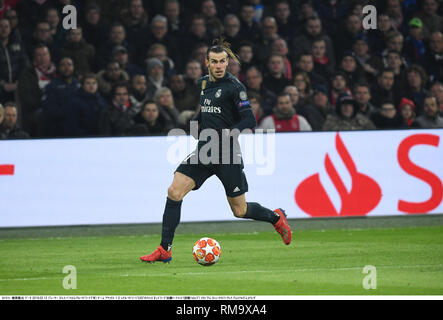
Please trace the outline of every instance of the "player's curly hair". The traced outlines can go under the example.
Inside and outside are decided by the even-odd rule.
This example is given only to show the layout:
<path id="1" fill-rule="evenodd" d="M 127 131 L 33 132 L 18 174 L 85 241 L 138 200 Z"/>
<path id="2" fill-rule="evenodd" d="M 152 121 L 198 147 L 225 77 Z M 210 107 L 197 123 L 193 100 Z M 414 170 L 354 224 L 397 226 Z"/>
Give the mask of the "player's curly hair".
<path id="1" fill-rule="evenodd" d="M 206 54 L 206 58 L 209 59 L 209 53 L 211 52 L 218 53 L 222 52 L 226 52 L 229 58 L 233 59 L 236 63 L 240 64 L 240 60 L 237 54 L 234 53 L 231 49 L 231 45 L 230 43 L 226 41 L 224 37 L 220 37 L 215 39 L 214 39 L 212 43 L 212 46 L 209 47 Z"/>

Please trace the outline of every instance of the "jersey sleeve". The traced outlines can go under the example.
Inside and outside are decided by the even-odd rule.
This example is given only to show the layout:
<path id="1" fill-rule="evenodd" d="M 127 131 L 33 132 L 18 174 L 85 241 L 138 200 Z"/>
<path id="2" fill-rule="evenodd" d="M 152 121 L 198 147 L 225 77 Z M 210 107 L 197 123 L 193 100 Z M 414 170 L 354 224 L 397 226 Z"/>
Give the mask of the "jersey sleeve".
<path id="1" fill-rule="evenodd" d="M 252 111 L 252 107 L 251 107 L 249 99 L 247 95 L 247 92 L 245 87 L 240 81 L 236 80 L 237 83 L 234 83 L 234 90 L 233 95 L 234 103 L 237 109 L 240 113 L 244 111 L 248 110 Z"/>
<path id="2" fill-rule="evenodd" d="M 249 101 L 245 86 L 239 81 L 237 79 L 235 84 L 234 82 L 234 87 L 233 98 L 235 106 L 240 114 L 241 120 L 237 124 L 232 127 L 238 129 L 241 131 L 245 129 L 252 129 L 256 127 L 257 123 Z"/>

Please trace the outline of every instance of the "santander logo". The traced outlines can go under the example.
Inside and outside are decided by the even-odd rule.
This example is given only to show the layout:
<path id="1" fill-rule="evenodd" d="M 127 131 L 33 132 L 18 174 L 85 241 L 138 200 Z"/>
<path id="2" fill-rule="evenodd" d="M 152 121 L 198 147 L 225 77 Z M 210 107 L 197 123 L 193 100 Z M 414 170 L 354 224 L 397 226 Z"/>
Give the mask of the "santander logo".
<path id="1" fill-rule="evenodd" d="M 4 165 L 0 165 L 0 175 L 14 175 L 14 169 L 15 169 L 14 165 L 6 164 L 2 164 Z"/>
<path id="2" fill-rule="evenodd" d="M 326 172 L 332 182 L 340 197 L 341 203 L 341 208 L 337 210 L 321 181 L 319 172 L 310 176 L 300 183 L 295 192 L 295 201 L 301 209 L 313 217 L 344 216 L 359 216 L 366 215 L 376 207 L 380 201 L 382 194 L 381 189 L 377 182 L 372 178 L 358 171 L 354 160 L 337 132 L 335 140 L 336 149 L 346 168 L 351 178 L 352 187 L 348 191 L 343 181 L 327 153 L 324 162 Z"/>
<path id="3" fill-rule="evenodd" d="M 327 153 L 324 159 L 324 170 L 328 180 L 322 179 L 323 172 L 314 174 L 303 180 L 295 190 L 295 201 L 301 210 L 313 217 L 348 216 L 364 216 L 374 210 L 380 203 L 382 196 L 382 192 L 379 183 L 387 180 L 385 173 L 381 172 L 377 177 L 379 181 L 359 171 L 354 160 L 357 156 L 352 157 L 338 132 L 335 137 L 335 150 L 343 163 L 346 171 L 338 170 Z M 412 182 L 416 189 L 410 192 L 415 194 L 420 193 L 421 197 L 418 202 L 416 196 L 414 202 L 405 199 L 405 187 L 398 194 L 392 193 L 397 190 L 388 189 L 384 198 L 394 202 L 389 202 L 388 206 L 397 208 L 398 212 L 409 214 L 425 214 L 439 207 L 443 200 L 443 184 L 440 176 L 412 161 L 410 153 L 417 146 L 439 147 L 440 139 L 439 135 L 417 133 L 407 136 L 398 142 L 397 151 L 397 156 L 393 158 L 386 157 L 383 161 L 395 161 L 390 163 L 390 167 L 395 166 L 400 169 L 401 174 L 397 176 L 407 183 Z M 337 192 L 340 202 L 337 206 L 337 199 L 330 196 Z M 430 189 L 430 194 L 425 193 L 421 191 Z M 438 153 L 436 153 L 436 160 L 440 161 Z M 386 208 L 387 202 L 382 205 Z M 416 183 L 419 179 L 422 183 Z M 344 175 L 348 176 L 346 181 Z M 428 185 L 427 189 L 423 184 Z"/>

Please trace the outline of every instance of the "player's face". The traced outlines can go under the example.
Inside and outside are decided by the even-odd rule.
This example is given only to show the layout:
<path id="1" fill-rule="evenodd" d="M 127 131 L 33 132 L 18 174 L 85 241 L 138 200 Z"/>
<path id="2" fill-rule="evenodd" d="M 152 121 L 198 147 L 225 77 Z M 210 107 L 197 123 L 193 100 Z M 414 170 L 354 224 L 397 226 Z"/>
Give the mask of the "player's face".
<path id="1" fill-rule="evenodd" d="M 206 65 L 208 69 L 210 77 L 210 78 L 214 80 L 223 78 L 226 72 L 226 69 L 228 65 L 228 56 L 226 52 L 214 53 L 216 52 L 209 52 L 209 57 L 206 61 Z"/>

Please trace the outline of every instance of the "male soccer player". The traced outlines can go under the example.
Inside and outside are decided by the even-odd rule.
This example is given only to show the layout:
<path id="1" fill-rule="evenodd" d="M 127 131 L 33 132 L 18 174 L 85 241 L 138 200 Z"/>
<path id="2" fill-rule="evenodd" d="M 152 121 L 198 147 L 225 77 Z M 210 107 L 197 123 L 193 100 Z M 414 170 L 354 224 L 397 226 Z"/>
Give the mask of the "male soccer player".
<path id="1" fill-rule="evenodd" d="M 231 209 L 235 217 L 270 222 L 281 236 L 287 246 L 291 241 L 291 230 L 288 224 L 284 210 L 280 209 L 272 210 L 266 208 L 255 202 L 246 202 L 245 194 L 248 190 L 248 184 L 243 170 L 244 166 L 239 153 L 234 150 L 220 150 L 218 157 L 211 157 L 212 162 L 206 163 L 199 156 L 200 150 L 212 142 L 201 139 L 205 129 L 214 130 L 218 133 L 218 137 L 223 140 L 223 135 L 228 136 L 230 131 L 236 129 L 240 131 L 256 127 L 256 121 L 249 102 L 244 85 L 230 73 L 226 71 L 229 59 L 233 60 L 238 63 L 238 57 L 231 51 L 230 44 L 218 38 L 206 52 L 206 64 L 209 74 L 200 78 L 198 84 L 201 89 L 200 104 L 200 111 L 196 119 L 199 123 L 201 131 L 196 150 L 189 155 L 179 166 L 175 171 L 173 181 L 168 190 L 168 194 L 162 221 L 162 230 L 161 243 L 153 253 L 140 257 L 143 262 L 153 262 L 157 261 L 168 262 L 172 259 L 171 254 L 171 248 L 176 227 L 179 225 L 182 200 L 189 191 L 199 189 L 206 179 L 215 174 L 222 182 Z M 230 158 L 223 157 L 227 152 Z M 222 142 L 218 146 L 226 147 Z"/>

